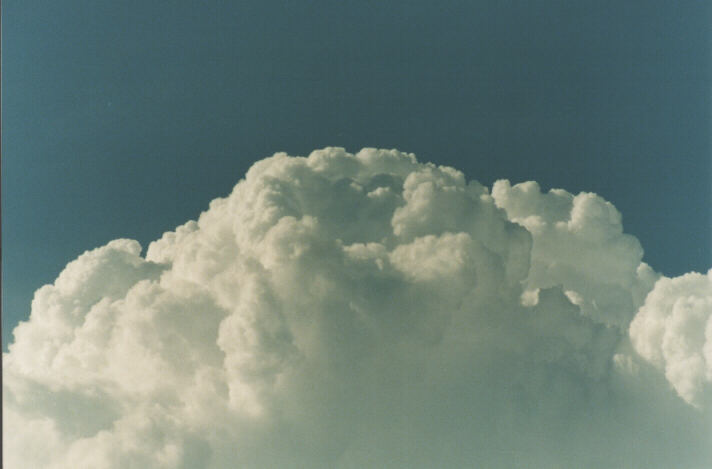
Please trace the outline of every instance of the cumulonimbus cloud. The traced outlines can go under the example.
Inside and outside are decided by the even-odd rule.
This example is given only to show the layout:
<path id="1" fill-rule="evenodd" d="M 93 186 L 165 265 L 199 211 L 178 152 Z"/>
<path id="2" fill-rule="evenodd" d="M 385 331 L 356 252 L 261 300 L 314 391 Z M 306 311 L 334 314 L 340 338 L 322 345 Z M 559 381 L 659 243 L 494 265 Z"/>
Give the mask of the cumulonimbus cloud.
<path id="1" fill-rule="evenodd" d="M 4 438 L 6 467 L 74 468 L 465 467 L 549 468 L 702 467 L 712 459 L 710 413 L 704 402 L 710 391 L 711 298 L 710 275 L 689 274 L 677 279 L 662 278 L 643 262 L 639 241 L 623 232 L 619 211 L 595 193 L 544 192 L 533 182 L 515 185 L 500 180 L 490 190 L 454 169 L 418 163 L 412 154 L 367 148 L 354 155 L 331 147 L 304 158 L 279 154 L 256 163 L 228 197 L 214 200 L 206 212 L 150 244 L 144 257 L 137 241 L 115 240 L 70 262 L 54 283 L 36 291 L 30 319 L 18 326 L 4 362 Z"/>

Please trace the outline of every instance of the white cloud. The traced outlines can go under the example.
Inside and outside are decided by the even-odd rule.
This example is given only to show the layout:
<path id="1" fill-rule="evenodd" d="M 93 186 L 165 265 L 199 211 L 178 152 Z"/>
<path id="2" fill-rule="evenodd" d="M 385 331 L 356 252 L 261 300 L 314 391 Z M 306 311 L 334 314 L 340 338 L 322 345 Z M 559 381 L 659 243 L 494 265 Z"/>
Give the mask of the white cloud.
<path id="1" fill-rule="evenodd" d="M 622 232 L 620 215 L 611 204 L 592 194 L 572 195 L 558 189 L 543 195 L 533 182 L 514 186 L 502 180 L 490 191 L 453 169 L 418 163 L 413 155 L 367 148 L 355 155 L 330 147 L 300 159 L 281 154 L 256 163 L 228 197 L 212 201 L 209 210 L 150 245 L 144 259 L 135 241 L 119 240 L 84 254 L 67 266 L 55 283 L 37 290 L 29 321 L 20 325 L 4 361 L 5 467 L 155 467 L 159 468 L 308 467 L 700 467 L 709 459 L 710 414 L 681 402 L 632 351 L 626 328 L 659 276 L 643 263 L 638 240 Z M 709 338 L 668 357 L 657 343 L 658 332 L 633 333 L 634 349 L 658 366 L 697 357 L 709 363 Z M 699 376 L 666 370 L 681 396 Z M 664 313 L 655 297 L 662 279 L 635 319 Z M 672 325 L 670 335 L 682 344 L 692 328 Z M 693 304 L 686 315 L 708 320 Z"/>
<path id="2" fill-rule="evenodd" d="M 658 368 L 664 370 L 665 376 L 680 396 L 688 402 L 699 406 L 712 404 L 712 269 L 706 275 L 691 273 L 675 278 L 661 278 L 630 325 L 630 334 L 634 347 L 639 354 Z"/>
<path id="3" fill-rule="evenodd" d="M 497 181 L 491 189 L 497 205 L 505 210 L 509 219 L 524 226 L 532 235 L 534 241 L 531 253 L 531 267 L 527 281 L 527 289 L 544 288 L 557 285 L 563 286 L 572 301 L 581 307 L 583 313 L 599 322 L 625 330 L 633 315 L 658 277 L 645 263 L 641 263 L 643 251 L 637 239 L 623 232 L 620 214 L 613 205 L 594 194 L 584 193 L 575 196 L 558 188 L 543 195 L 535 181 L 511 186 L 508 181 Z"/>

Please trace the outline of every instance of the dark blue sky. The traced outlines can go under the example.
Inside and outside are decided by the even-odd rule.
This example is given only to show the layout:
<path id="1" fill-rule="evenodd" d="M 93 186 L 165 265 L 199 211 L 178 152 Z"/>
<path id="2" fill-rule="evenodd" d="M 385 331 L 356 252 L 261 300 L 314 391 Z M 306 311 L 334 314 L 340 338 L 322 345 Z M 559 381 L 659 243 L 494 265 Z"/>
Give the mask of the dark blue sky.
<path id="1" fill-rule="evenodd" d="M 305 155 L 313 149 L 335 144 L 354 151 L 366 146 L 394 148 L 416 153 L 420 160 L 455 166 L 486 185 L 500 178 L 538 181 L 543 187 L 596 192 L 613 202 L 623 214 L 625 229 L 642 240 L 646 262 L 669 276 L 712 267 L 712 87 L 712 7 L 708 1 L 462 1 L 458 2 L 172 1 L 59 1 L 9 0 L 3 3 L 2 34 L 2 205 L 3 343 L 18 320 L 28 315 L 33 290 L 54 280 L 65 264 L 84 251 L 120 237 L 137 238 L 143 245 L 200 213 L 214 197 L 226 195 L 254 161 L 279 151 Z"/>

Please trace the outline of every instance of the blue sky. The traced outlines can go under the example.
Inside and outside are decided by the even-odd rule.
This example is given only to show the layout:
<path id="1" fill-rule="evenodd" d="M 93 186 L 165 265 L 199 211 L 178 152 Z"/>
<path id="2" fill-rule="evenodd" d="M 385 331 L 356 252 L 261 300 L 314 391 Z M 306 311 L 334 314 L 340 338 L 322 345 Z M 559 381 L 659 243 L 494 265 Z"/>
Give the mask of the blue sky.
<path id="1" fill-rule="evenodd" d="M 597 192 L 621 210 L 625 229 L 642 241 L 646 262 L 668 276 L 712 266 L 710 47 L 710 7 L 708 2 L 605 1 L 377 2 L 148 2 L 26 1 L 3 3 L 2 214 L 3 342 L 6 346 L 15 323 L 28 316 L 33 290 L 54 280 L 65 264 L 81 253 L 121 236 L 139 240 L 144 245 L 203 211 L 211 199 L 227 194 L 253 162 L 280 150 L 300 155 L 325 146 L 396 148 L 416 153 L 420 160 L 455 166 L 486 185 L 503 177 L 515 182 L 535 179 L 544 187 Z"/>

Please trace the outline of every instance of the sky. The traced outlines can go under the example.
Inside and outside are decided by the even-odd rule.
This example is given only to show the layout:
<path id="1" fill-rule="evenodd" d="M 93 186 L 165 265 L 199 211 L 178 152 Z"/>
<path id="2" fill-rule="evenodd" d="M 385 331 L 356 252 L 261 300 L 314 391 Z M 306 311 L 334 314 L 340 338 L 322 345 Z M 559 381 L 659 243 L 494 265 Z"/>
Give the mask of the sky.
<path id="1" fill-rule="evenodd" d="M 191 271 L 205 285 L 207 300 L 196 293 L 188 302 L 216 315 L 211 324 L 227 324 L 217 347 L 232 360 L 215 379 L 229 388 L 226 408 L 277 416 L 316 410 L 313 403 L 285 404 L 283 391 L 264 394 L 275 378 L 266 363 L 287 371 L 285 389 L 307 397 L 305 378 L 334 365 L 306 360 L 307 372 L 288 360 L 295 352 L 279 340 L 275 351 L 231 349 L 228 338 L 246 328 L 215 318 L 233 317 L 247 299 L 227 297 L 220 285 L 212 285 L 199 254 L 192 265 L 168 244 L 185 245 L 188 252 L 225 229 L 218 221 L 205 221 L 194 238 L 150 244 L 190 220 L 197 220 L 213 199 L 261 193 L 262 170 L 254 170 L 254 182 L 232 191 L 255 163 L 278 152 L 308 157 L 315 149 L 344 147 L 352 163 L 325 163 L 324 176 L 317 155 L 310 167 L 343 213 L 353 213 L 353 199 L 335 183 L 343 176 L 361 187 L 377 187 L 376 170 L 385 163 L 394 197 L 409 201 L 404 185 L 410 175 L 428 171 L 358 157 L 362 148 L 397 149 L 414 155 L 419 163 L 452 166 L 466 181 L 478 181 L 493 194 L 473 216 L 474 201 L 428 199 L 429 207 L 453 214 L 432 221 L 433 233 L 410 224 L 407 211 L 386 205 L 393 219 L 350 227 L 339 213 L 323 207 L 306 194 L 300 214 L 317 218 L 279 227 L 268 241 L 262 225 L 245 234 L 233 252 L 254 249 L 267 271 L 289 266 L 289 275 L 303 273 L 306 266 L 280 256 L 279 229 L 298 239 L 336 237 L 367 245 L 351 248 L 344 259 L 373 259 L 391 267 L 382 275 L 366 269 L 355 277 L 394 296 L 392 308 L 419 300 L 406 292 L 443 267 L 434 260 L 431 270 L 414 274 L 411 262 L 428 252 L 478 266 L 472 275 L 485 280 L 482 264 L 520 281 L 528 263 L 528 282 L 522 292 L 513 291 L 494 301 L 490 287 L 482 287 L 473 299 L 440 283 L 428 287 L 435 298 L 451 294 L 474 307 L 442 309 L 448 321 L 417 311 L 419 319 L 405 332 L 403 349 L 378 348 L 366 361 L 355 339 L 338 351 L 370 371 L 342 377 L 344 383 L 358 376 L 373 413 L 398 401 L 397 382 L 383 400 L 366 391 L 380 389 L 378 377 L 397 369 L 402 383 L 453 358 L 452 374 L 476 352 L 504 357 L 477 365 L 478 376 L 492 376 L 492 389 L 480 389 L 474 381 L 436 376 L 452 386 L 417 387 L 394 416 L 397 431 L 407 431 L 404 414 L 422 420 L 412 423 L 414 435 L 428 435 L 424 423 L 434 416 L 411 411 L 432 392 L 450 392 L 452 404 L 478 389 L 483 397 L 471 411 L 497 427 L 503 446 L 507 428 L 530 429 L 543 424 L 562 439 L 552 402 L 514 411 L 509 421 L 485 412 L 505 406 L 493 390 L 508 388 L 506 369 L 521 382 L 522 402 L 538 402 L 537 371 L 526 376 L 515 359 L 526 352 L 505 344 L 528 342 L 514 334 L 502 340 L 503 353 L 455 347 L 459 340 L 448 332 L 465 311 L 482 311 L 484 324 L 492 324 L 488 311 L 525 296 L 512 315 L 541 304 L 566 317 L 567 308 L 579 308 L 592 324 L 574 324 L 563 348 L 549 352 L 538 350 L 555 362 L 571 345 L 581 356 L 614 360 L 618 368 L 661 380 L 671 396 L 652 396 L 650 402 L 665 402 L 645 427 L 625 403 L 639 395 L 638 381 L 616 376 L 612 381 L 623 390 L 602 404 L 572 392 L 571 408 L 624 409 L 618 421 L 591 422 L 590 435 L 606 441 L 608 428 L 656 428 L 657 422 L 671 420 L 698 431 L 694 455 L 703 456 L 704 420 L 692 410 L 706 405 L 705 359 L 672 353 L 656 339 L 656 319 L 671 312 L 678 295 L 701 298 L 682 309 L 681 317 L 705 317 L 706 271 L 712 266 L 711 8 L 707 1 L 490 1 L 439 2 L 84 2 L 10 1 L 2 4 L 2 339 L 5 352 L 14 328 L 29 317 L 33 294 L 45 284 L 56 284 L 37 296 L 37 319 L 27 329 L 11 367 L 13 390 L 57 386 L 53 372 L 74 376 L 70 365 L 43 365 L 38 339 L 68 345 L 64 355 L 88 345 L 49 335 L 41 325 L 71 315 L 63 301 L 84 305 L 86 314 L 98 300 L 162 305 L 176 299 L 157 299 L 133 285 L 160 282 L 160 287 L 174 296 Z M 96 406 L 107 411 L 105 421 L 72 423 L 72 432 L 46 423 L 71 421 L 71 417 L 44 414 L 50 420 L 38 421 L 68 466 L 85 451 L 65 443 L 113 427 L 104 445 L 141 427 L 138 415 L 112 415 L 129 402 L 152 403 L 153 388 L 138 396 L 98 387 L 99 401 L 72 398 L 77 408 Z M 164 443 L 166 468 L 212 453 L 215 468 L 252 422 L 236 416 L 237 436 L 192 439 L 164 422 L 170 419 L 161 413 L 150 424 L 187 443 Z M 375 442 L 355 431 L 330 422 L 340 436 L 333 447 L 304 441 L 306 462 L 361 466 Z M 69 286 L 76 278 L 105 278 L 87 266 L 127 264 L 126 285 L 107 290 L 91 283 L 87 298 Z M 329 333 L 311 336 L 283 312 L 286 323 L 267 322 L 295 338 L 290 345 L 314 353 L 333 349 Z M 280 305 L 284 291 L 265 286 L 250 268 L 218 263 L 214 272 L 250 272 L 252 302 Z M 288 199 L 302 176 L 288 163 L 264 163 L 284 185 L 272 189 Z M 577 361 L 559 389 L 605 380 Z M 444 344 L 428 364 L 399 356 L 429 340 Z M 542 467 L 555 467 L 529 431 L 514 432 Z M 499 244 L 479 229 L 487 222 L 524 227 Z M 261 458 L 266 447 L 259 436 L 245 443 L 245 464 L 278 464 Z M 321 383 L 328 408 L 356 415 L 359 408 L 329 400 L 340 388 L 336 383 Z M 442 418 L 442 429 L 459 436 L 483 431 L 472 423 Z M 580 330 L 618 327 L 615 344 L 606 346 Z M 327 307 L 350 282 L 339 276 L 314 312 Z M 400 342 L 389 320 L 382 335 L 363 332 L 360 339 Z M 119 368 L 95 382 L 141 381 Z M 577 436 L 570 436 L 571 452 L 560 455 L 560 462 L 586 452 Z M 492 466 L 517 467 L 516 455 L 492 455 Z M 389 226 L 393 231 L 381 251 L 368 243 Z M 109 351 L 116 360 L 129 360 L 137 350 L 128 346 Z M 294 416 L 280 438 L 310 427 Z M 233 215 L 240 221 L 262 204 L 260 196 Z M 485 259 L 478 246 L 503 258 L 521 259 L 500 265 Z M 170 378 L 179 380 L 215 369 L 188 368 Z M 428 175 L 437 194 L 450 173 Z M 61 383 L 68 399 L 75 394 L 82 380 Z M 617 462 L 631 460 L 622 444 L 610 453 Z M 670 337 L 690 329 L 685 321 L 670 326 Z M 580 207 L 581 218 L 559 213 L 559 207 Z M 29 418 L 20 398 L 14 405 L 17 419 Z M 168 262 L 172 277 L 164 281 L 158 265 Z M 401 463 L 419 451 L 402 447 Z M 388 423 L 379 420 L 374 434 L 387 433 Z M 229 384 L 248 380 L 247 390 L 234 390 Z M 206 421 L 181 416 L 197 429 Z M 105 246 L 69 267 L 85 251 Z M 313 320 L 328 332 L 338 324 Z M 549 338 L 545 323 L 530 326 Z M 141 243 L 106 244 L 123 237 Z M 362 304 L 366 316 L 381 304 Z M 171 447 L 194 448 L 180 457 Z M 422 337 L 432 324 L 438 338 Z M 580 242 L 574 229 L 593 235 Z M 267 357 L 257 366 L 244 357 Z M 271 202 L 290 214 L 281 198 Z M 256 382 L 243 377 L 250 365 Z M 366 168 L 352 174 L 353 160 Z M 328 264 L 307 264 L 320 273 Z M 581 192 L 598 194 L 598 199 L 577 196 Z M 210 350 L 194 354 L 210 361 Z M 646 440 L 646 448 L 667 448 Z M 117 311 L 144 311 L 117 305 Z M 372 455 L 391 454 L 381 446 Z M 366 364 L 384 361 L 375 371 Z"/>

